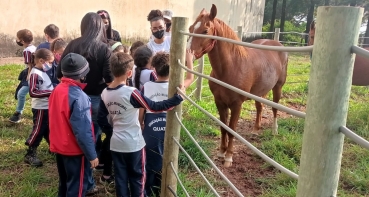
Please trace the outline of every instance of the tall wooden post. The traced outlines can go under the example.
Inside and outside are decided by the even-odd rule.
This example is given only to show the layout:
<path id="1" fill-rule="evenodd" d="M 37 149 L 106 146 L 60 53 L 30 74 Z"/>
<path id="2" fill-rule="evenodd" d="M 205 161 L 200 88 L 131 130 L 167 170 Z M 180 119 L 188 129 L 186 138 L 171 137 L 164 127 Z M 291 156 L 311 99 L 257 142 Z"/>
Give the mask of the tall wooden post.
<path id="1" fill-rule="evenodd" d="M 196 82 L 195 99 L 200 100 L 201 100 L 202 89 L 202 85 L 203 79 L 202 77 L 198 76 L 198 78 Z M 204 56 L 202 56 L 198 61 L 199 64 L 197 72 L 201 73 L 202 74 L 203 74 L 204 64 Z"/>
<path id="2" fill-rule="evenodd" d="M 280 33 L 280 28 L 275 28 L 274 39 L 274 40 L 279 41 Z"/>
<path id="3" fill-rule="evenodd" d="M 174 137 L 179 140 L 181 127 L 176 118 L 176 111 L 181 119 L 182 111 L 182 105 L 180 104 L 172 110 L 167 112 L 166 127 L 164 143 L 164 149 L 162 174 L 161 193 L 160 197 L 169 197 L 173 195 L 168 188 L 169 186 L 176 191 L 177 185 L 177 181 L 175 176 L 171 168 L 171 162 L 173 162 L 174 167 L 177 172 L 178 168 L 178 159 L 179 147 L 175 143 L 172 138 Z M 188 18 L 184 17 L 172 17 L 172 35 L 170 55 L 170 63 L 169 84 L 168 97 L 172 97 L 177 91 L 177 87 L 181 84 L 183 84 L 183 70 L 178 63 L 178 58 L 183 64 L 185 63 L 186 45 L 186 36 L 180 33 L 180 31 L 186 31 L 188 28 Z"/>
<path id="4" fill-rule="evenodd" d="M 237 26 L 237 34 L 240 40 L 242 41 L 243 33 L 243 27 L 241 26 Z"/>
<path id="5" fill-rule="evenodd" d="M 339 132 L 339 127 L 345 125 L 346 121 L 350 95 L 353 66 L 355 55 L 350 53 L 350 48 L 358 42 L 359 29 L 361 25 L 361 21 L 363 14 L 363 9 L 356 7 L 327 7 L 318 7 L 317 18 L 320 21 L 317 23 L 310 76 L 306 115 L 303 139 L 302 152 L 300 163 L 299 177 L 297 189 L 297 197 L 331 197 L 336 196 L 340 171 L 344 135 Z"/>

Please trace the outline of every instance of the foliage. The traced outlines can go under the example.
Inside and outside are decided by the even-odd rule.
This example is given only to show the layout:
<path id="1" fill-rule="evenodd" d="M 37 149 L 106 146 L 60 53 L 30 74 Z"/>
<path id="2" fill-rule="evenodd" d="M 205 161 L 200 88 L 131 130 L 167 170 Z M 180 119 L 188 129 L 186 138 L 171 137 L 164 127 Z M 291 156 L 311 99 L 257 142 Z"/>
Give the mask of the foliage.
<path id="1" fill-rule="evenodd" d="M 286 21 L 285 24 L 285 32 L 298 32 L 296 33 L 292 33 L 286 34 L 283 35 L 283 41 L 302 43 L 303 43 L 304 36 L 300 35 L 302 34 L 296 34 L 299 33 L 303 33 L 304 32 L 306 23 L 298 24 L 294 24 L 290 21 Z M 268 32 L 270 27 L 270 23 L 268 23 L 262 27 L 262 31 L 264 32 Z M 275 24 L 275 27 L 279 27 L 280 26 L 280 22 L 278 19 Z M 263 35 L 265 39 L 266 37 L 267 39 L 267 35 Z"/>

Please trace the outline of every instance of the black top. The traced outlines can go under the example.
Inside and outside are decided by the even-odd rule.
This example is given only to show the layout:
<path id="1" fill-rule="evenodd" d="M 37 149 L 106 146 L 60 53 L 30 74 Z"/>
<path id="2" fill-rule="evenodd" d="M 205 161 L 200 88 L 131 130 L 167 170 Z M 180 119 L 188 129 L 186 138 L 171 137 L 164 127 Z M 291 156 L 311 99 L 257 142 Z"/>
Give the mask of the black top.
<path id="1" fill-rule="evenodd" d="M 113 35 L 112 41 L 113 40 L 119 42 L 121 42 L 121 38 L 119 32 L 115 30 L 112 29 Z"/>
<path id="2" fill-rule="evenodd" d="M 111 51 L 105 43 L 101 42 L 98 46 L 98 52 L 97 57 L 91 58 L 87 58 L 85 57 L 89 64 L 90 70 L 86 77 L 85 83 L 88 85 L 82 90 L 88 95 L 101 95 L 103 89 L 107 87 L 106 83 L 112 82 L 113 78 L 111 74 L 110 68 L 110 64 L 109 60 L 111 55 Z M 66 51 L 75 53 L 83 55 L 78 51 L 70 51 L 68 48 L 73 45 L 76 40 L 72 40 L 68 45 L 65 50 Z M 61 78 L 63 75 L 61 71 L 61 64 L 57 68 L 57 78 Z"/>

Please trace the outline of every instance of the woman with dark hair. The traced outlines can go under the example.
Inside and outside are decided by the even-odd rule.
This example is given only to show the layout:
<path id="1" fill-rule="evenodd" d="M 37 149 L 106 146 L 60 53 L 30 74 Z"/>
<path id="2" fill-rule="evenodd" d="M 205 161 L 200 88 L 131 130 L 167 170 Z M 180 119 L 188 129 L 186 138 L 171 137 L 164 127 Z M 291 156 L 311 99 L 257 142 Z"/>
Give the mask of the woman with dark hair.
<path id="1" fill-rule="evenodd" d="M 92 119 L 94 126 L 95 139 L 99 139 L 101 133 L 97 121 L 97 116 L 102 92 L 113 79 L 110 70 L 110 64 L 109 60 L 111 55 L 111 51 L 107 43 L 105 26 L 100 16 L 96 13 L 90 12 L 84 16 L 81 22 L 81 37 L 75 39 L 70 42 L 65 49 L 61 59 L 63 59 L 66 54 L 73 53 L 79 54 L 85 57 L 88 61 L 90 70 L 86 77 L 80 81 L 87 84 L 83 90 L 90 98 L 91 100 Z M 60 78 L 63 76 L 60 65 L 57 68 L 57 77 Z M 91 177 L 88 182 L 91 182 L 91 188 L 88 189 L 95 189 L 94 182 L 91 170 Z M 90 169 L 85 169 L 86 171 L 90 171 Z M 97 150 L 100 150 L 97 145 Z"/>
<path id="2" fill-rule="evenodd" d="M 121 42 L 121 38 L 119 32 L 115 30 L 112 29 L 110 16 L 108 12 L 104 10 L 100 10 L 96 12 L 102 19 L 105 25 L 106 29 L 107 39 L 113 40 L 116 41 Z"/>
<path id="3" fill-rule="evenodd" d="M 169 53 L 170 50 L 171 36 L 166 36 L 165 33 L 166 29 L 167 29 L 165 24 L 164 19 L 163 13 L 159 10 L 151 10 L 148 16 L 147 15 L 147 19 L 150 23 L 152 34 L 154 38 L 150 40 L 147 44 L 148 47 L 153 51 L 154 55 L 158 52 L 164 52 Z"/>

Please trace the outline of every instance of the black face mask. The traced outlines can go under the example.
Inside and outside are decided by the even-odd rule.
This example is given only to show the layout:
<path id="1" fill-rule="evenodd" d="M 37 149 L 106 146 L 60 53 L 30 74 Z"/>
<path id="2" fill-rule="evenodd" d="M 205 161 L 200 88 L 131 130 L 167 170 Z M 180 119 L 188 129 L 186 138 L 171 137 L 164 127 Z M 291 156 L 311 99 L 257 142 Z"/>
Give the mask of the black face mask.
<path id="1" fill-rule="evenodd" d="M 17 45 L 22 46 L 24 45 L 19 41 L 16 41 Z"/>
<path id="2" fill-rule="evenodd" d="M 170 29 L 171 25 L 171 23 L 166 23 L 166 28 L 169 29 Z"/>
<path id="3" fill-rule="evenodd" d="M 164 30 L 158 30 L 160 31 L 153 32 L 153 36 L 158 39 L 159 39 L 163 38 L 164 34 Z"/>

